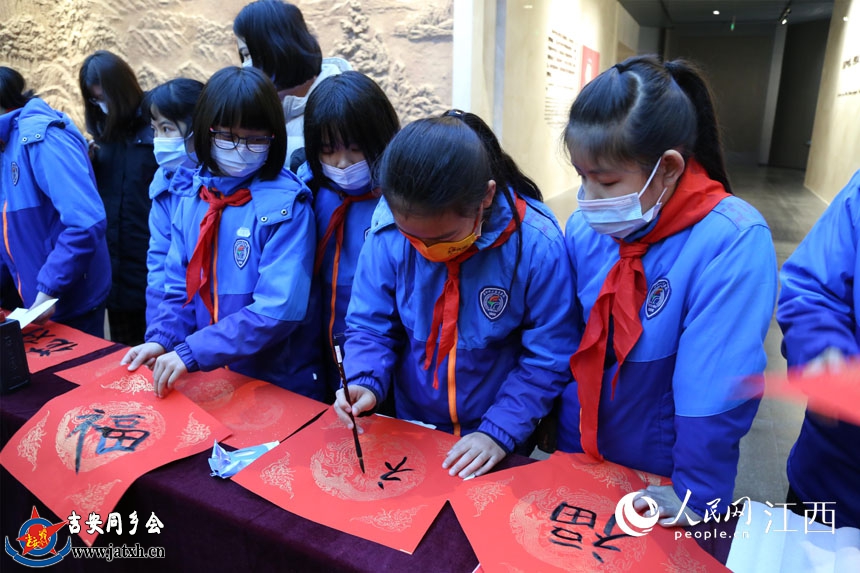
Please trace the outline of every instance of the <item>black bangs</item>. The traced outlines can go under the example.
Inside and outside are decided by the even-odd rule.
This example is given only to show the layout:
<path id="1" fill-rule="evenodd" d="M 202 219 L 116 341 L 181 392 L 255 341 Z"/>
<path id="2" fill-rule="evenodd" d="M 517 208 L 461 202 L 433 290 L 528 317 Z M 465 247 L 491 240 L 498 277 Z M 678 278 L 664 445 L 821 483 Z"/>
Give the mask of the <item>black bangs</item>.
<path id="1" fill-rule="evenodd" d="M 593 125 L 587 125 L 576 123 L 569 123 L 565 132 L 565 141 L 571 157 L 606 168 L 632 162 L 645 165 L 647 161 L 632 154 L 630 142 L 626 139 L 626 131 L 621 123 L 607 126 Z"/>
<path id="2" fill-rule="evenodd" d="M 340 144 L 346 147 L 353 146 L 359 147 L 372 169 L 390 141 L 399 130 L 399 120 L 390 102 L 381 89 L 372 79 L 358 72 L 349 71 L 325 79 L 310 93 L 304 116 L 304 128 L 306 155 L 315 181 L 322 181 L 321 166 L 319 156 L 323 148 Z"/>
<path id="3" fill-rule="evenodd" d="M 261 130 L 269 130 L 273 122 L 284 124 L 283 109 L 279 102 L 276 107 L 280 112 L 280 116 L 271 109 L 271 98 L 266 98 L 267 94 L 260 89 L 260 81 L 251 74 L 238 73 L 235 77 L 230 79 L 219 85 L 212 85 L 213 90 L 219 93 L 221 89 L 229 90 L 229 97 L 218 97 L 220 105 L 213 109 L 213 125 L 219 125 L 225 128 L 239 128 Z M 250 67 L 241 71 L 251 71 Z"/>

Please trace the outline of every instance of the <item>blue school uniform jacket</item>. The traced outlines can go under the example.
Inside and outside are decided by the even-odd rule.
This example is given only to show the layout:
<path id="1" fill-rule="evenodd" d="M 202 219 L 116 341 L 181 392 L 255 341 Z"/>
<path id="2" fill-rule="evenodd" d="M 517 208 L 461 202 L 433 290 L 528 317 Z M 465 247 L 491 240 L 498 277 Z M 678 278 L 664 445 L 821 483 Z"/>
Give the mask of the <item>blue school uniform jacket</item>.
<path id="1" fill-rule="evenodd" d="M 781 273 L 781 290 L 777 318 L 784 335 L 783 348 L 789 367 L 803 366 L 831 346 L 848 356 L 860 356 L 860 198 L 860 170 L 847 185 L 837 196 L 810 232 L 783 266 Z M 841 421 L 826 421 L 806 414 L 798 439 L 789 456 L 787 468 L 788 478 L 792 488 L 804 502 L 837 502 L 835 517 L 836 526 L 860 527 L 860 427 Z"/>
<path id="2" fill-rule="evenodd" d="M 211 276 L 215 314 L 214 323 L 198 294 L 186 305 L 186 270 L 195 248 L 208 203 L 197 197 L 181 201 L 173 220 L 171 243 L 165 265 L 165 294 L 156 319 L 147 329 L 146 340 L 176 351 L 190 371 L 208 370 L 227 365 L 233 370 L 254 378 L 267 381 L 316 399 L 323 398 L 325 386 L 320 373 L 318 296 L 312 289 L 312 268 L 316 238 L 309 190 L 291 173 L 284 169 L 274 181 L 211 176 L 202 166 L 194 175 L 193 186 L 197 191 L 203 185 L 228 195 L 246 186 L 251 189 L 252 200 L 244 205 L 227 207 L 222 211 Z"/>
<path id="3" fill-rule="evenodd" d="M 488 249 L 511 220 L 512 211 L 498 194 L 476 245 L 482 250 L 461 264 L 459 315 L 455 365 L 445 356 L 438 369 L 438 389 L 433 388 L 433 367 L 424 370 L 425 349 L 436 303 L 447 277 L 446 264 L 427 261 L 395 226 L 393 216 L 384 199 L 379 202 L 365 248 L 361 251 L 347 317 L 346 372 L 349 381 L 372 389 L 380 404 L 394 383 L 397 417 L 433 424 L 450 433 L 458 423 L 463 435 L 476 431 L 487 433 L 510 453 L 533 433 L 537 420 L 546 414 L 570 377 L 568 360 L 577 338 L 575 311 L 570 287 L 571 273 L 558 223 L 543 204 L 530 201 L 521 228 L 522 252 L 517 263 L 518 236 L 516 232 L 499 247 Z"/>
<path id="4" fill-rule="evenodd" d="M 171 240 L 172 219 L 183 197 L 194 197 L 196 193 L 193 182 L 194 167 L 181 166 L 174 171 L 167 172 L 160 166 L 156 172 L 149 189 L 149 194 L 152 204 L 149 214 L 149 223 L 150 237 L 147 255 L 146 320 L 148 326 L 156 318 L 159 305 L 164 295 L 164 267 Z"/>
<path id="5" fill-rule="evenodd" d="M 671 477 L 676 494 L 684 501 L 688 489 L 692 493 L 687 505 L 702 516 L 713 499 L 721 509 L 730 503 L 737 469 L 739 439 L 748 431 L 758 407 L 758 399 L 749 399 L 750 393 L 760 389 L 762 382 L 742 383 L 743 378 L 761 374 L 767 362 L 763 344 L 773 312 L 777 279 L 775 254 L 769 229 L 758 211 L 739 198 L 727 197 L 696 225 L 651 246 L 642 261 L 649 291 L 640 313 L 643 331 L 620 372 L 613 398 L 611 382 L 617 368 L 610 341 L 598 415 L 598 448 L 606 459 L 626 466 Z M 610 268 L 619 260 L 619 246 L 613 238 L 594 232 L 577 210 L 569 219 L 565 239 L 575 274 L 576 292 L 586 321 Z M 560 409 L 559 448 L 566 451 L 581 451 L 579 427 L 580 406 L 575 382 L 565 390 Z"/>
<path id="6" fill-rule="evenodd" d="M 33 98 L 22 108 L 0 115 L 0 202 L 2 206 L 3 246 L 0 264 L 4 280 L 13 282 L 25 306 L 31 306 L 39 291 L 59 299 L 53 319 L 60 322 L 93 310 L 106 300 L 111 284 L 111 272 L 105 237 L 106 222 L 104 208 L 96 189 L 94 175 L 87 153 L 87 143 L 68 116 L 52 109 L 41 99 Z"/>
<path id="7" fill-rule="evenodd" d="M 334 262 L 336 246 L 336 238 L 333 234 L 326 247 L 320 269 L 320 274 L 322 321 L 322 332 L 325 340 L 324 351 L 326 361 L 329 365 L 329 382 L 336 391 L 340 383 L 331 353 L 330 343 L 328 339 L 330 329 L 332 336 L 345 333 L 346 327 L 345 318 L 352 291 L 352 287 L 359 255 L 370 230 L 371 220 L 379 199 L 369 199 L 351 204 L 348 209 L 344 225 L 344 237 L 338 264 L 337 287 L 336 297 L 332 298 Z M 344 192 L 332 184 L 321 185 L 314 198 L 314 212 L 316 224 L 317 239 L 321 240 L 327 229 L 333 213 L 343 202 Z M 312 178 L 309 163 L 304 163 L 297 174 L 306 182 L 310 182 Z M 349 193 L 357 196 L 370 192 L 371 186 Z"/>

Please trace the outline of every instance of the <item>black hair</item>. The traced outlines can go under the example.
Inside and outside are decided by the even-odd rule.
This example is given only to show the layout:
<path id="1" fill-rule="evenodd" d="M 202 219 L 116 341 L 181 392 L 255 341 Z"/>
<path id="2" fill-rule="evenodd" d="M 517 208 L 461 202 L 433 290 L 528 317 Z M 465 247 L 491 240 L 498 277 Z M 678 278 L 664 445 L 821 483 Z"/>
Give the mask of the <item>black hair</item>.
<path id="1" fill-rule="evenodd" d="M 32 89 L 25 92 L 26 83 L 25 80 L 21 74 L 12 68 L 4 66 L 0 66 L 0 107 L 8 111 L 22 107 L 31 99 L 36 97 Z"/>
<path id="2" fill-rule="evenodd" d="M 258 0 L 244 6 L 235 19 L 233 25 L 233 33 L 246 43 L 254 67 L 262 70 L 274 83 L 279 90 L 295 87 L 321 74 L 322 54 L 319 44 L 307 27 L 301 11 L 295 5 L 278 0 Z"/>
<path id="3" fill-rule="evenodd" d="M 98 50 L 84 60 L 79 72 L 79 86 L 84 101 L 86 127 L 88 132 L 100 141 L 116 141 L 136 131 L 143 123 L 140 109 L 143 96 L 143 92 L 131 67 L 120 57 L 108 51 Z M 109 114 L 104 114 L 97 104 L 91 103 L 90 98 L 94 96 L 90 90 L 91 86 L 100 86 L 103 91 L 109 107 Z"/>
<path id="4" fill-rule="evenodd" d="M 285 121 L 282 107 L 273 84 L 261 71 L 254 68 L 228 67 L 216 72 L 204 86 L 194 111 L 192 126 L 194 148 L 200 163 L 206 166 L 212 173 L 221 174 L 211 154 L 211 139 L 210 128 L 217 126 L 269 131 L 273 137 L 266 161 L 258 173 L 261 180 L 271 180 L 277 177 L 284 165 L 287 147 Z"/>
<path id="5" fill-rule="evenodd" d="M 180 122 L 186 124 L 186 129 L 190 131 L 193 113 L 196 103 L 203 89 L 203 83 L 196 80 L 185 78 L 176 78 L 158 86 L 145 95 L 143 105 L 144 118 L 151 120 L 151 108 L 155 106 L 160 116 L 172 122 L 178 126 Z M 187 137 L 189 133 L 182 133 L 182 137 Z"/>
<path id="6" fill-rule="evenodd" d="M 522 250 L 521 220 L 516 208 L 514 193 L 539 201 L 543 197 L 536 184 L 522 173 L 511 157 L 504 152 L 489 126 L 477 115 L 451 109 L 440 117 L 418 120 L 408 125 L 394 137 L 380 160 L 378 176 L 383 193 L 392 211 L 408 214 L 427 215 L 452 211 L 466 217 L 475 216 L 486 194 L 488 180 L 496 181 L 496 197 L 501 197 L 510 207 L 515 222 L 518 245 L 513 277 L 520 262 Z"/>
<path id="7" fill-rule="evenodd" d="M 694 157 L 706 170 L 710 178 L 722 184 L 727 192 L 732 193 L 725 166 L 713 99 L 704 77 L 695 66 L 683 60 L 664 62 L 655 56 L 635 56 L 615 65 L 587 84 L 572 104 L 564 139 L 569 149 L 582 149 L 597 161 L 634 162 L 649 172 L 666 150 L 676 149 L 687 159 Z"/>
<path id="8" fill-rule="evenodd" d="M 313 175 L 312 187 L 318 190 L 320 182 L 325 181 L 319 157 L 323 147 L 341 144 L 345 147 L 355 145 L 360 148 L 372 172 L 387 145 L 399 130 L 399 121 L 395 110 L 383 91 L 372 79 L 358 72 L 349 71 L 330 77 L 319 83 L 309 95 L 304 115 L 304 132 L 306 156 Z"/>

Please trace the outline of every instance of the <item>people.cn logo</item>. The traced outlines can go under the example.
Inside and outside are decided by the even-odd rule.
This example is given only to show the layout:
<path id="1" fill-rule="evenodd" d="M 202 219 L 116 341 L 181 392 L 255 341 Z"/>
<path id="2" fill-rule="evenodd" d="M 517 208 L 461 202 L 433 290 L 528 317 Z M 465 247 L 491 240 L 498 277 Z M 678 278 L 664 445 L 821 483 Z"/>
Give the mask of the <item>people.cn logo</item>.
<path id="1" fill-rule="evenodd" d="M 659 516 L 658 505 L 652 498 L 646 495 L 641 495 L 640 498 L 648 504 L 649 511 L 648 515 L 641 515 L 634 507 L 634 501 L 640 492 L 636 491 L 628 494 L 621 498 L 616 507 L 615 514 L 617 526 L 627 534 L 634 537 L 640 537 L 645 535 L 650 532 L 659 520 Z"/>

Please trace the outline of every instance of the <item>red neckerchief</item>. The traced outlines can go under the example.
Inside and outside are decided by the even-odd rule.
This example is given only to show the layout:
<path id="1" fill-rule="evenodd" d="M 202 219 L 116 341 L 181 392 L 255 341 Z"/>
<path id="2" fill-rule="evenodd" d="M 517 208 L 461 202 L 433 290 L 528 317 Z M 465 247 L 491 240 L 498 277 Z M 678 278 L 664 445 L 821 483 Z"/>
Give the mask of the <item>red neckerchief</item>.
<path id="1" fill-rule="evenodd" d="M 672 196 L 664 207 L 654 228 L 644 236 L 632 242 L 618 240 L 620 260 L 610 269 L 591 311 L 579 348 L 570 360 L 571 370 L 577 383 L 581 409 L 580 416 L 581 443 L 584 451 L 595 458 L 603 460 L 597 445 L 598 415 L 611 315 L 614 327 L 613 342 L 618 366 L 612 381 L 613 394 L 622 365 L 641 335 L 643 329 L 639 313 L 647 295 L 647 284 L 642 259 L 651 245 L 693 226 L 707 216 L 720 201 L 730 196 L 721 184 L 709 178 L 705 170 L 695 159 L 691 159 Z"/>
<path id="2" fill-rule="evenodd" d="M 229 196 L 223 196 L 214 187 L 211 192 L 206 186 L 201 186 L 199 197 L 210 205 L 200 224 L 200 232 L 198 240 L 186 271 L 186 285 L 187 299 L 185 304 L 189 303 L 197 292 L 214 320 L 214 308 L 210 284 L 212 259 L 214 243 L 217 237 L 222 211 L 228 206 L 242 206 L 252 199 L 250 189 L 241 189 Z"/>
<path id="3" fill-rule="evenodd" d="M 437 350 L 433 387 L 438 390 L 438 369 L 443 358 L 447 356 L 454 344 L 459 311 L 460 293 L 459 286 L 459 273 L 461 263 L 468 259 L 479 251 L 478 247 L 473 244 L 468 250 L 453 259 L 445 263 L 447 268 L 447 277 L 442 293 L 438 298 L 434 306 L 433 318 L 425 350 L 426 356 L 423 368 L 426 370 L 430 367 L 434 351 Z M 504 244 L 516 229 L 516 221 L 513 216 L 510 222 L 497 239 L 488 248 L 494 248 Z M 515 203 L 520 222 L 524 220 L 527 205 L 525 200 L 517 195 Z M 441 336 L 436 335 L 441 327 Z M 437 349 L 437 336 L 439 340 Z"/>
<path id="4" fill-rule="evenodd" d="M 327 244 L 334 233 L 336 241 L 332 273 L 332 282 L 331 313 L 328 330 L 329 335 L 328 340 L 333 352 L 333 330 L 336 312 L 337 284 L 340 256 L 342 249 L 346 215 L 349 208 L 353 203 L 374 199 L 377 195 L 373 191 L 357 196 L 345 195 L 341 204 L 333 212 L 325 233 L 323 237 L 319 242 L 316 250 L 314 271 L 315 275 L 319 273 Z"/>

